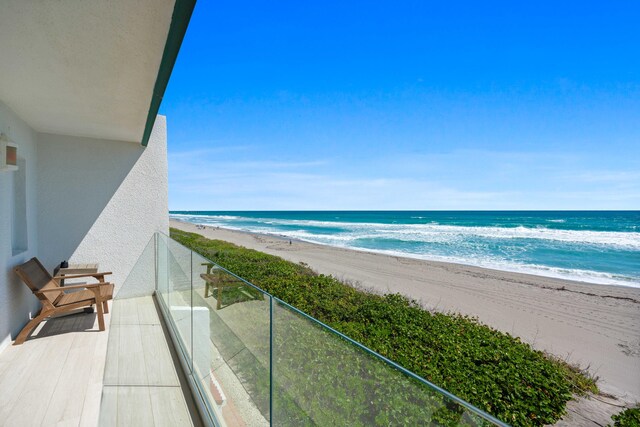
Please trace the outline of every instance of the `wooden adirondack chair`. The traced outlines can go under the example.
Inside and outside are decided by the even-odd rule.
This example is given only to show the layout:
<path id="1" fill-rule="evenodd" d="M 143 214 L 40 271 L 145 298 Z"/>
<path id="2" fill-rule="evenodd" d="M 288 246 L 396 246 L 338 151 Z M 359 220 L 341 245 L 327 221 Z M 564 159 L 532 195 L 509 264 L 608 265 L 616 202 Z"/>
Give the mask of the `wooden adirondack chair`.
<path id="1" fill-rule="evenodd" d="M 27 323 L 15 340 L 14 345 L 20 345 L 25 341 L 30 333 L 41 321 L 50 316 L 84 307 L 89 307 L 95 304 L 97 313 L 100 331 L 105 331 L 103 312 L 108 313 L 108 300 L 112 300 L 114 285 L 104 281 L 104 276 L 113 273 L 109 272 L 86 274 L 67 275 L 52 277 L 36 257 L 13 269 L 16 273 L 38 298 L 41 303 L 41 308 L 37 316 Z M 60 279 L 72 279 L 82 277 L 93 277 L 100 283 L 60 286 Z"/>

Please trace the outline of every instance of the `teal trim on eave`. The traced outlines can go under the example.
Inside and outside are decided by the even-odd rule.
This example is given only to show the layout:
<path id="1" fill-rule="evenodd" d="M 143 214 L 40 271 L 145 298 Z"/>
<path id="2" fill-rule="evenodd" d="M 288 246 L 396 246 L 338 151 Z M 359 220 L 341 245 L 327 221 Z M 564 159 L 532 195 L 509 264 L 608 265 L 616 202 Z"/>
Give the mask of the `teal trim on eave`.
<path id="1" fill-rule="evenodd" d="M 150 106 L 141 143 L 143 146 L 147 146 L 155 120 L 159 110 L 162 99 L 175 63 L 193 11 L 197 0 L 176 0 L 173 11 L 172 18 L 162 58 L 154 87 Z"/>

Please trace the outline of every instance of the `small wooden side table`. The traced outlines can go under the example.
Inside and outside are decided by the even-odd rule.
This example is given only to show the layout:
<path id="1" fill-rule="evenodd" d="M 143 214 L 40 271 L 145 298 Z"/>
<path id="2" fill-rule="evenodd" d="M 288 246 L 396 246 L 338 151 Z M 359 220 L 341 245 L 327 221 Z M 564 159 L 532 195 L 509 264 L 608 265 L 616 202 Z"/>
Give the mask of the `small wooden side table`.
<path id="1" fill-rule="evenodd" d="M 99 264 L 95 263 L 90 263 L 86 264 L 71 264 L 65 268 L 57 268 L 57 271 L 54 271 L 54 275 L 62 276 L 66 275 L 79 274 L 90 274 L 98 272 Z M 60 286 L 64 286 L 64 278 L 60 282 Z"/>

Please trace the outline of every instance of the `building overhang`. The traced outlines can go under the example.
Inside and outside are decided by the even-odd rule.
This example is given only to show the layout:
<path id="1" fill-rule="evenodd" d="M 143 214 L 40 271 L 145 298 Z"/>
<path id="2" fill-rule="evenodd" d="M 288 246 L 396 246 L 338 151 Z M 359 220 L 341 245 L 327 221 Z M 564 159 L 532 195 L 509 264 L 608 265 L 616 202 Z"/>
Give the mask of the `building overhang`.
<path id="1" fill-rule="evenodd" d="M 146 145 L 196 0 L 69 0 L 61 2 L 11 0 L 4 3 L 0 15 L 0 99 L 12 109 L 35 130 L 40 132 L 142 143 Z"/>

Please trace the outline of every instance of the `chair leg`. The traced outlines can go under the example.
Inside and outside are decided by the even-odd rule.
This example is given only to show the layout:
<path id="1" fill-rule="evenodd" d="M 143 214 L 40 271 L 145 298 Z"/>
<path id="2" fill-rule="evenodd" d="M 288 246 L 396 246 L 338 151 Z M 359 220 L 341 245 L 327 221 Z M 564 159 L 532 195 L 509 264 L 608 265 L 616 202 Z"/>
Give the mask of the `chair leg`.
<path id="1" fill-rule="evenodd" d="M 99 328 L 100 332 L 105 330 L 105 326 L 103 312 L 103 306 L 102 301 L 97 301 L 96 304 L 97 314 L 98 318 Z"/>
<path id="2" fill-rule="evenodd" d="M 103 304 L 103 310 L 105 314 L 109 313 L 108 303 L 109 302 L 105 300 L 102 304 Z"/>
<path id="3" fill-rule="evenodd" d="M 29 335 L 36 326 L 48 316 L 48 313 L 41 313 L 29 321 L 21 331 L 15 340 L 13 345 L 20 345 L 24 343 Z"/>

